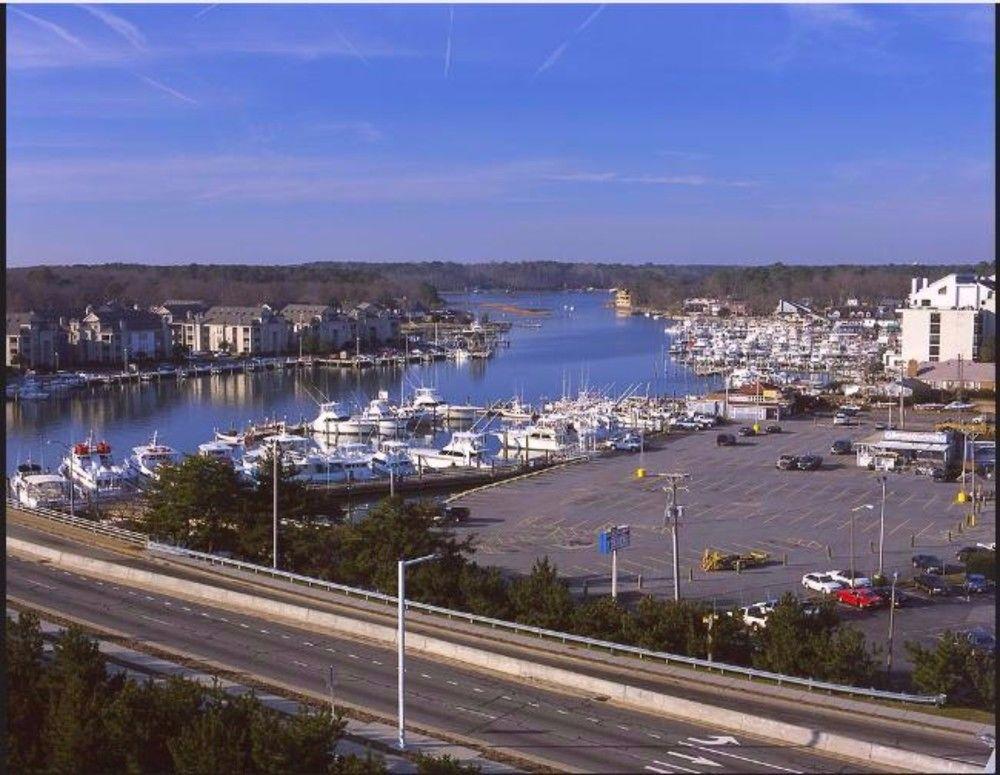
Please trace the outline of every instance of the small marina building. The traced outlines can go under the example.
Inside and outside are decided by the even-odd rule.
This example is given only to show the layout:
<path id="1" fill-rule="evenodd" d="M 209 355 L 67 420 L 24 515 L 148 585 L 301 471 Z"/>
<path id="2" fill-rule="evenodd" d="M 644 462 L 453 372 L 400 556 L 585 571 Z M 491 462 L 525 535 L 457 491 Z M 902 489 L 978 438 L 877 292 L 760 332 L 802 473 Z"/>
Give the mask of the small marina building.
<path id="1" fill-rule="evenodd" d="M 895 470 L 919 463 L 947 468 L 961 462 L 961 445 L 959 435 L 952 431 L 916 431 L 888 430 L 866 437 L 855 444 L 857 462 L 858 466 L 877 470 Z"/>
<path id="2" fill-rule="evenodd" d="M 711 393 L 701 398 L 693 399 L 687 402 L 688 411 L 714 415 L 738 422 L 753 423 L 768 421 L 779 421 L 792 413 L 793 400 L 789 398 L 776 386 L 760 383 L 744 385 L 729 391 L 728 395 L 722 391 Z"/>

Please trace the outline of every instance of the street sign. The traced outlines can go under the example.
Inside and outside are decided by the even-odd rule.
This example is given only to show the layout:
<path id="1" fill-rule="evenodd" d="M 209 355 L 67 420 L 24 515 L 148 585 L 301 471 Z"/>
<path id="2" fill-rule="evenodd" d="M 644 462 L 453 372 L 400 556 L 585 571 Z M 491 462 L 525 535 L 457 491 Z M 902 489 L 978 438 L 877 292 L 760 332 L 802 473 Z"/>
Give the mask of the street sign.
<path id="1" fill-rule="evenodd" d="M 619 525 L 600 533 L 599 538 L 598 547 L 601 554 L 609 554 L 620 549 L 628 548 L 630 545 L 630 525 Z"/>

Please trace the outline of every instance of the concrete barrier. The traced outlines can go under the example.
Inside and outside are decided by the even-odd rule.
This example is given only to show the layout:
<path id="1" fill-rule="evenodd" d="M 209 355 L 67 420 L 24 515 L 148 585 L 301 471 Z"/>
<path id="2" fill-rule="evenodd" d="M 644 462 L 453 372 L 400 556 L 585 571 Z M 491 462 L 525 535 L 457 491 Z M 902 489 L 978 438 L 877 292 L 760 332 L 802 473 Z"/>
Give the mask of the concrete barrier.
<path id="1" fill-rule="evenodd" d="M 608 697 L 610 701 L 643 712 L 653 712 L 811 749 L 877 766 L 914 772 L 977 772 L 983 769 L 970 764 L 884 745 L 727 709 L 573 671 L 496 653 L 412 632 L 407 638 L 407 647 L 411 652 L 439 657 L 488 671 L 560 688 Z M 6 543 L 8 551 L 47 561 L 51 564 L 101 578 L 121 581 L 150 590 L 257 615 L 270 616 L 293 624 L 350 635 L 395 647 L 396 629 L 340 615 L 69 553 L 7 536 Z"/>

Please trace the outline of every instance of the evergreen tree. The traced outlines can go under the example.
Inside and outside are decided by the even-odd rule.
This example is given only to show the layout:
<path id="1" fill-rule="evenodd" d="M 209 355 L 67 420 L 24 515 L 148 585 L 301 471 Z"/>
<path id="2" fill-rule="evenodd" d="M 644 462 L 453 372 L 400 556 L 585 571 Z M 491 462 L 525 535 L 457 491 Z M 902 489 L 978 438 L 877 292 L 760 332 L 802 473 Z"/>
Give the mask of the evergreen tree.
<path id="1" fill-rule="evenodd" d="M 5 651 L 7 674 L 7 704 L 6 723 L 7 745 L 6 758 L 8 770 L 14 772 L 27 772 L 41 770 L 44 760 L 44 754 L 39 733 L 47 713 L 46 694 L 43 684 L 43 643 L 38 617 L 31 612 L 20 612 L 17 619 L 7 616 L 5 626 Z"/>
<path id="2" fill-rule="evenodd" d="M 517 621 L 522 623 L 555 630 L 566 630 L 570 622 L 574 605 L 571 595 L 565 581 L 559 578 L 556 566 L 546 557 L 535 561 L 529 576 L 518 579 L 511 584 L 509 595 L 511 603 L 511 609 Z"/>

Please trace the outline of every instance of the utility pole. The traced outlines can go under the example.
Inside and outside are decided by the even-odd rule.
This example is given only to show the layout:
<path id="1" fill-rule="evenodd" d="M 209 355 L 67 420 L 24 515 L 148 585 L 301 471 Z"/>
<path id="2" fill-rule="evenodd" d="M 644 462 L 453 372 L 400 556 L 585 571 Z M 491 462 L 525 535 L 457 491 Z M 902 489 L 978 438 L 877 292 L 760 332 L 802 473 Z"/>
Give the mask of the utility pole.
<path id="1" fill-rule="evenodd" d="M 273 516 L 273 568 L 278 570 L 278 472 L 278 466 L 279 446 L 276 438 L 273 444 Z"/>
<path id="2" fill-rule="evenodd" d="M 900 430 L 905 430 L 904 398 L 904 366 L 901 362 L 900 367 L 899 398 L 899 426 Z"/>
<path id="3" fill-rule="evenodd" d="M 672 549 L 672 562 L 674 597 L 675 602 L 680 600 L 679 546 L 678 527 L 678 519 L 683 513 L 683 508 L 677 502 L 678 483 L 688 478 L 688 473 L 658 473 L 657 476 L 668 480 L 668 484 L 662 487 L 666 497 L 664 513 L 664 525 L 671 529 Z"/>
<path id="4" fill-rule="evenodd" d="M 855 552 L 854 531 L 855 513 L 860 510 L 874 510 L 874 505 L 866 503 L 851 509 L 850 516 L 850 528 L 849 532 L 850 536 L 849 540 L 850 546 L 850 584 L 851 588 L 855 588 Z"/>
<path id="5" fill-rule="evenodd" d="M 405 685 L 405 570 L 409 566 L 440 558 L 436 553 L 409 560 L 399 560 L 397 567 L 397 644 L 398 648 L 397 661 L 398 678 L 397 682 L 398 694 L 398 750 L 405 750 L 405 705 L 404 701 Z"/>

